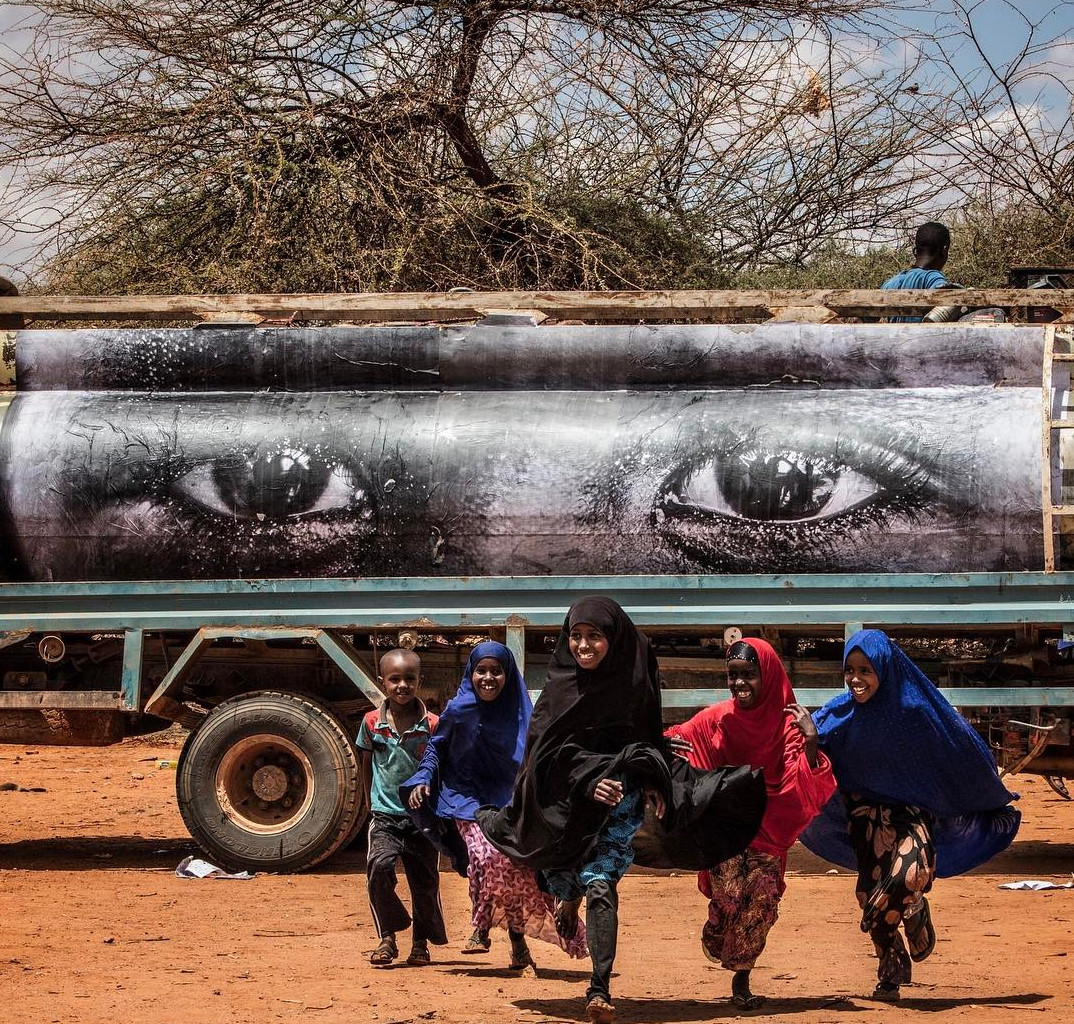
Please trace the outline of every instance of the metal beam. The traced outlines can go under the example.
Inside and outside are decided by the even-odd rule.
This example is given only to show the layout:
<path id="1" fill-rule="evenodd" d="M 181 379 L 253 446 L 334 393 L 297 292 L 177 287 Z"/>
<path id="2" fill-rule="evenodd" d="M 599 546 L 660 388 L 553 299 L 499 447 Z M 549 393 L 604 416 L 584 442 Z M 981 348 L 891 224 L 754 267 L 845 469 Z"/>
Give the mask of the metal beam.
<path id="1" fill-rule="evenodd" d="M 230 580 L 183 582 L 0 584 L 0 630 L 67 631 L 178 630 L 214 627 L 231 634 L 239 626 L 258 639 L 283 635 L 277 629 L 439 627 L 560 626 L 565 609 L 582 595 L 600 593 L 618 600 L 640 626 L 695 627 L 825 625 L 838 635 L 847 621 L 876 626 L 1010 626 L 1026 623 L 1060 628 L 1074 622 L 1074 573 L 1017 572 L 1013 573 L 721 576 L 479 577 L 274 580 Z"/>
<path id="2" fill-rule="evenodd" d="M 1022 687 L 941 688 L 940 691 L 951 704 L 957 707 L 1069 707 L 1074 705 L 1074 688 L 1029 685 Z M 661 693 L 662 706 L 666 709 L 700 709 L 727 699 L 726 689 L 663 689 Z M 802 705 L 809 708 L 817 708 L 846 691 L 841 689 L 795 687 L 795 693 Z M 530 696 L 535 702 L 541 694 L 541 689 L 529 689 Z"/>
<path id="3" fill-rule="evenodd" d="M 34 632 L 30 629 L 20 629 L 0 634 L 0 649 L 6 648 L 22 641 L 29 637 Z"/>
<path id="4" fill-rule="evenodd" d="M 514 657 L 520 674 L 524 677 L 525 673 L 525 626 L 512 623 L 507 625 L 506 630 L 505 644 Z"/>
<path id="5" fill-rule="evenodd" d="M 124 640 L 121 679 L 122 703 L 125 710 L 134 710 L 138 709 L 141 686 L 144 643 L 144 631 L 137 628 L 125 631 Z"/>
<path id="6" fill-rule="evenodd" d="M 318 631 L 317 643 L 333 662 L 355 686 L 375 707 L 379 707 L 384 699 L 385 695 L 372 678 L 367 674 L 350 642 L 334 631 Z"/>
<path id="7" fill-rule="evenodd" d="M 212 643 L 213 637 L 208 634 L 210 630 L 202 629 L 195 635 L 163 678 L 156 689 L 146 702 L 145 713 L 173 719 L 181 708 L 173 696 L 180 688 L 204 649 Z"/>

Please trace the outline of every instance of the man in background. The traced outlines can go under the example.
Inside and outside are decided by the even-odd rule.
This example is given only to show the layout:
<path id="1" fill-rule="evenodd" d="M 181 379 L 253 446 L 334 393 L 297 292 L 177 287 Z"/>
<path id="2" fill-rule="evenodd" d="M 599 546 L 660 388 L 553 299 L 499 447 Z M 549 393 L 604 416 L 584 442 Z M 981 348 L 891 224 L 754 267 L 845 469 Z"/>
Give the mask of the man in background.
<path id="1" fill-rule="evenodd" d="M 912 267 L 897 274 L 885 281 L 881 287 L 885 290 L 923 289 L 947 288 L 952 286 L 942 271 L 948 259 L 951 239 L 948 228 L 937 222 L 927 222 L 918 228 L 915 235 L 914 257 L 916 261 Z M 922 322 L 922 317 L 901 316 L 888 318 L 890 322 Z"/>

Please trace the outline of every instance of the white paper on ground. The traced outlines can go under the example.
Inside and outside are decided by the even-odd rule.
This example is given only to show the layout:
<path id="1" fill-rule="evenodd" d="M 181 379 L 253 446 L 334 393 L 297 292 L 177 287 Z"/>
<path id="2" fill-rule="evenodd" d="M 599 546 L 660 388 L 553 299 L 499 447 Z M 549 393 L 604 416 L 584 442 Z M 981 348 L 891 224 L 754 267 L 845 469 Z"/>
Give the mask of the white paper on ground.
<path id="1" fill-rule="evenodd" d="M 175 871 L 176 876 L 182 878 L 207 878 L 235 880 L 248 880 L 255 876 L 247 871 L 235 873 L 228 873 L 223 869 L 204 860 L 191 856 L 187 856 L 180 862 Z"/>
<path id="2" fill-rule="evenodd" d="M 998 884 L 999 889 L 1016 890 L 1024 890 L 1041 891 L 1046 890 L 1069 889 L 1074 888 L 1074 881 L 1063 884 L 1058 884 L 1050 881 L 1030 879 L 1007 883 Z"/>

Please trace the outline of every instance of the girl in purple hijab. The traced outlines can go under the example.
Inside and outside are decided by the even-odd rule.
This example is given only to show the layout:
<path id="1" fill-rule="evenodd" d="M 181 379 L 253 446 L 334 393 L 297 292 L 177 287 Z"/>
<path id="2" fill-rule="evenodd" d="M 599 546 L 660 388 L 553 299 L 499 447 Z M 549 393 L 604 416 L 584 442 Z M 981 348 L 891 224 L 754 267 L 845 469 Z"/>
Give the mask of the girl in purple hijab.
<path id="1" fill-rule="evenodd" d="M 452 853 L 457 867 L 465 863 L 471 897 L 473 933 L 461 952 L 478 955 L 490 950 L 492 926 L 507 928 L 511 944 L 511 970 L 535 969 L 526 936 L 557 944 L 575 959 L 588 955 L 582 922 L 567 939 L 559 936 L 553 919 L 554 897 L 539 890 L 535 870 L 515 863 L 489 843 L 474 820 L 478 806 L 501 807 L 509 802 L 523 752 L 532 706 L 525 684 L 510 650 L 497 642 L 484 642 L 471 651 L 457 695 L 447 704 L 417 772 L 400 790 L 416 821 L 429 836 L 443 835 L 442 846 Z"/>

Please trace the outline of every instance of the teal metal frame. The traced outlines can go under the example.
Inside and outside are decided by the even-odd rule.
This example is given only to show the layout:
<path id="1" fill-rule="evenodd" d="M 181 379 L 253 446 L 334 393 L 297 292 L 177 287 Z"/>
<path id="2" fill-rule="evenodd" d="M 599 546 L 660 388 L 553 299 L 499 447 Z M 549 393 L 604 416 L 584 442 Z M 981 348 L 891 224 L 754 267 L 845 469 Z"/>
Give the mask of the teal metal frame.
<path id="1" fill-rule="evenodd" d="M 600 593 L 618 600 L 640 626 L 722 626 L 730 624 L 924 626 L 1009 626 L 1027 624 L 1074 627 L 1074 571 L 946 574 L 602 576 L 433 577 L 113 583 L 0 583 L 0 632 L 49 631 L 195 630 L 207 627 L 305 627 L 338 629 L 409 626 L 414 628 L 559 626 L 569 605 L 584 594 Z"/>
<path id="2" fill-rule="evenodd" d="M 173 582 L 0 584 L 0 636 L 15 642 L 37 632 L 123 632 L 124 639 L 120 693 L 85 695 L 109 706 L 171 715 L 181 707 L 173 699 L 194 662 L 214 640 L 228 638 L 259 640 L 302 638 L 317 644 L 364 698 L 378 704 L 382 693 L 364 669 L 344 632 L 377 628 L 504 628 L 507 642 L 524 672 L 527 627 L 559 627 L 567 607 L 585 593 L 601 593 L 618 600 L 642 628 L 723 628 L 727 626 L 825 626 L 847 634 L 862 626 L 994 628 L 1027 625 L 1057 629 L 1067 636 L 1074 627 L 1074 572 L 1020 572 L 1016 573 L 726 576 L 482 577 L 198 581 Z M 1032 684 L 1022 687 L 961 688 L 944 691 L 953 704 L 964 706 L 1074 706 L 1074 688 Z M 193 631 L 194 637 L 143 706 L 142 665 L 146 632 Z M 665 707 L 690 708 L 708 705 L 723 688 L 665 690 Z M 5 693 L 4 706 L 48 706 L 52 700 L 71 700 L 71 693 Z M 799 689 L 802 703 L 816 707 L 839 691 L 828 689 Z"/>

